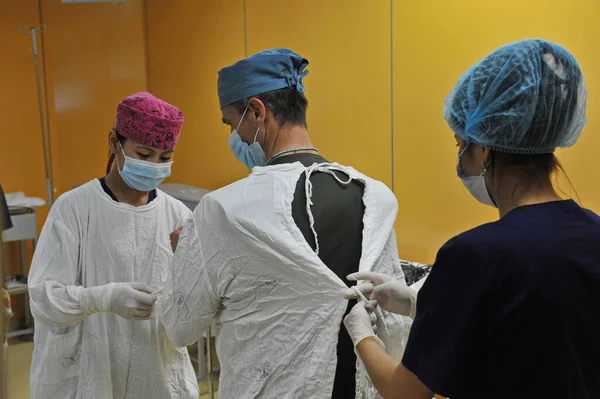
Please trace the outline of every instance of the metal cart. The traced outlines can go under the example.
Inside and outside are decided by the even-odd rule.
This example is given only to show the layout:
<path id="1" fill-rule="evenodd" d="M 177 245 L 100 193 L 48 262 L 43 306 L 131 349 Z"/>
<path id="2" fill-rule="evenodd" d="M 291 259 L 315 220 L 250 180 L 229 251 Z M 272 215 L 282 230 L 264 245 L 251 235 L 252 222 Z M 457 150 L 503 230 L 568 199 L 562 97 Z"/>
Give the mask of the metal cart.
<path id="1" fill-rule="evenodd" d="M 20 274 L 17 276 L 8 276 L 5 270 L 6 281 L 5 282 L 6 289 L 10 296 L 25 295 L 25 316 L 23 326 L 18 330 L 9 332 L 7 337 L 12 338 L 26 335 L 30 335 L 34 333 L 34 329 L 31 322 L 31 317 L 29 307 L 27 280 L 28 269 L 26 251 L 26 242 L 31 239 L 34 251 L 37 244 L 38 236 L 37 215 L 34 208 L 20 207 L 10 207 L 9 210 L 13 227 L 3 232 L 2 237 L 2 241 L 6 243 L 11 242 L 18 242 L 20 253 Z"/>

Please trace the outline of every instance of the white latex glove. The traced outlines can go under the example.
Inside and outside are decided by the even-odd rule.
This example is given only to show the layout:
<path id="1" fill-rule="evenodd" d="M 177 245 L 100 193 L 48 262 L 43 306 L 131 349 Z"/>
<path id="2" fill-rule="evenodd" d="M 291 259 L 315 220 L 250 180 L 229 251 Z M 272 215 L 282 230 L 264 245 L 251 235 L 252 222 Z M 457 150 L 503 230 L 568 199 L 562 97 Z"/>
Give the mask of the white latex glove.
<path id="1" fill-rule="evenodd" d="M 358 289 L 371 300 L 375 300 L 380 307 L 385 310 L 394 313 L 410 317 L 414 319 L 416 311 L 417 291 L 407 286 L 404 279 L 397 280 L 390 276 L 385 274 L 369 272 L 359 272 L 348 275 L 347 279 L 351 281 L 367 281 L 357 285 Z M 354 299 L 358 297 L 357 293 L 352 289 L 348 289 L 344 296 L 347 299 Z"/>
<path id="2" fill-rule="evenodd" d="M 369 337 L 376 338 L 380 343 L 381 341 L 376 336 L 373 327 L 376 322 L 376 318 L 374 314 L 369 314 L 365 306 L 365 302 L 358 302 L 352 309 L 344 319 L 344 325 L 355 346 L 363 340 Z M 372 308 L 373 304 L 366 304 L 366 306 Z"/>
<path id="3" fill-rule="evenodd" d="M 110 283 L 105 285 L 83 289 L 80 299 L 80 304 L 84 312 L 89 315 L 100 312 L 112 312 L 126 319 L 135 320 L 146 320 L 151 318 L 154 304 L 156 300 L 156 296 L 151 294 L 154 290 L 144 283 Z"/>
<path id="4" fill-rule="evenodd" d="M 373 329 L 374 334 L 377 334 L 378 330 L 378 319 L 375 312 L 375 309 L 377 305 L 376 301 L 370 301 L 366 303 L 364 303 L 365 307 L 365 309 L 369 315 L 372 329 Z"/>

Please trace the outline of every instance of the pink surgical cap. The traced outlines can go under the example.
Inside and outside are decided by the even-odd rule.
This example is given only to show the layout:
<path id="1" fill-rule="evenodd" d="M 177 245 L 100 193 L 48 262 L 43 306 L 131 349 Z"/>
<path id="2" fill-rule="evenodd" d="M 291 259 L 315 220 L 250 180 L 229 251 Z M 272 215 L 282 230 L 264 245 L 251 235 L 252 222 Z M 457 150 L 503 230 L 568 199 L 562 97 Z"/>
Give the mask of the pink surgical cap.
<path id="1" fill-rule="evenodd" d="M 138 144 L 154 148 L 166 150 L 174 150 L 176 146 L 184 120 L 184 116 L 179 109 L 161 100 L 146 92 L 141 92 L 128 97 L 121 102 L 118 106 L 115 127 L 116 132 L 120 135 Z"/>

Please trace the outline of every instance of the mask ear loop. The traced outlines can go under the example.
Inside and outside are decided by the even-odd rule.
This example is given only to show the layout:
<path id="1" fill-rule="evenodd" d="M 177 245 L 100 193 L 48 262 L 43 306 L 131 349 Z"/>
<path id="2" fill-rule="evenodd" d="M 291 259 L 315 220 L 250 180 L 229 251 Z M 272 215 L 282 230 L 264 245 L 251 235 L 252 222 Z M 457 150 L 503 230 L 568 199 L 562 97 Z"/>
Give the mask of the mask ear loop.
<path id="1" fill-rule="evenodd" d="M 459 160 L 466 151 L 470 145 L 470 143 L 467 143 L 463 149 L 463 150 L 459 152 L 458 157 Z"/>
<path id="2" fill-rule="evenodd" d="M 484 177 L 487 171 L 487 168 L 484 162 L 482 160 L 481 169 L 481 174 L 480 176 Z"/>
<path id="3" fill-rule="evenodd" d="M 484 161 L 482 161 L 481 168 L 481 173 L 480 178 L 481 176 L 484 180 L 484 185 L 485 183 L 485 176 L 487 172 L 490 162 L 486 165 Z M 490 198 L 495 207 L 498 208 L 498 206 L 495 200 L 488 189 L 486 184 L 486 190 L 488 191 L 488 195 Z"/>
<path id="4" fill-rule="evenodd" d="M 242 121 L 243 121 L 249 107 L 249 104 L 248 104 L 245 109 L 239 122 L 235 130 L 238 131 L 239 131 L 239 127 L 241 126 Z"/>
<path id="5" fill-rule="evenodd" d="M 237 131 L 239 136 L 239 128 L 249 108 L 249 104 L 248 104 L 245 109 L 239 122 L 235 130 Z M 257 141 L 258 134 L 260 130 L 260 126 L 259 126 L 256 131 L 253 143 L 256 143 Z"/>
<path id="6" fill-rule="evenodd" d="M 123 148 L 121 143 L 119 141 L 119 147 L 124 158 L 124 164 L 123 168 L 125 167 L 126 159 L 127 156 L 126 155 Z M 122 170 L 120 166 L 119 165 L 118 158 L 115 153 L 115 162 L 117 166 L 117 168 L 120 175 L 122 172 Z"/>
<path id="7" fill-rule="evenodd" d="M 255 132 L 254 142 L 252 143 L 256 143 L 257 141 L 258 134 L 260 130 L 260 125 L 257 129 L 256 134 Z"/>
<path id="8" fill-rule="evenodd" d="M 464 148 L 460 151 L 458 152 L 457 157 L 457 172 L 459 177 L 461 177 L 465 175 L 464 170 L 463 170 L 460 162 L 461 160 L 461 158 L 468 148 L 470 144 L 471 143 L 467 143 Z"/>

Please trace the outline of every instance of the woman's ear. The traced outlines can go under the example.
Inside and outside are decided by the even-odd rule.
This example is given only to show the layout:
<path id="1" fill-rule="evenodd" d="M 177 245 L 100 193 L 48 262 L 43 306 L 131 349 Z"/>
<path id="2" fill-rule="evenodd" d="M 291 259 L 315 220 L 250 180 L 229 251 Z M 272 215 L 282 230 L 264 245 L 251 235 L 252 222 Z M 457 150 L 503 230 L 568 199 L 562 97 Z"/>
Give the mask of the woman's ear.
<path id="1" fill-rule="evenodd" d="M 117 153 L 119 141 L 115 131 L 114 129 L 111 129 L 108 136 L 109 152 L 116 155 Z"/>
<path id="2" fill-rule="evenodd" d="M 483 164 L 489 166 L 491 162 L 492 158 L 492 152 L 489 148 L 479 147 L 481 149 L 482 153 L 482 158 Z"/>

